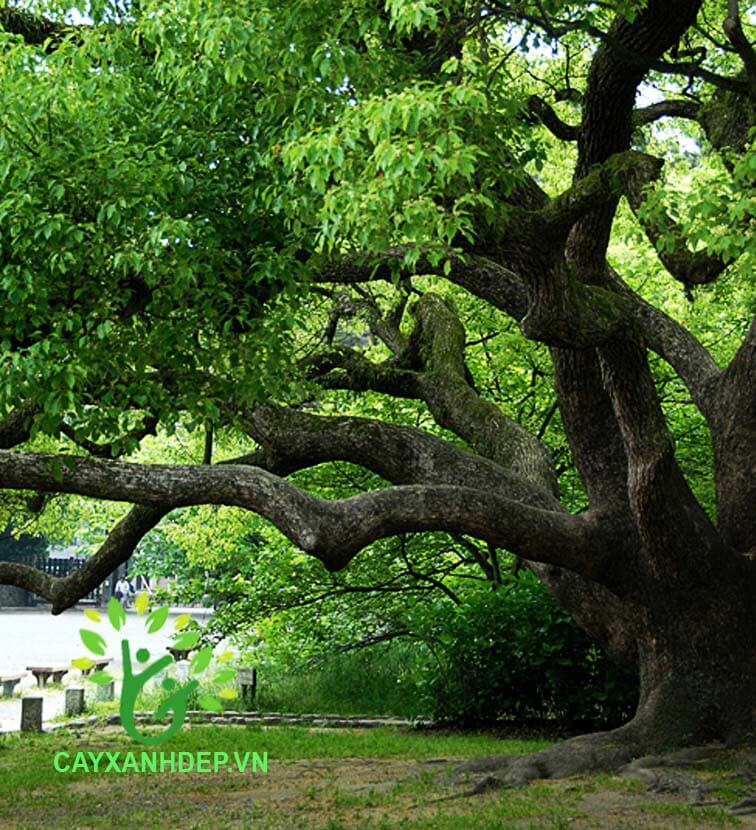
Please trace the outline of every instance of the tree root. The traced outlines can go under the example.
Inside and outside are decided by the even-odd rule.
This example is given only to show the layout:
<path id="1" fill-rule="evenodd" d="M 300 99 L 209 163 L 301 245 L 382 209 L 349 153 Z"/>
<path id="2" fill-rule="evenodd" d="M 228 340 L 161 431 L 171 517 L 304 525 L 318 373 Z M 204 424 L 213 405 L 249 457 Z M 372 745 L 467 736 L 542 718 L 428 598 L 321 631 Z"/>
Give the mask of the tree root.
<path id="1" fill-rule="evenodd" d="M 660 755 L 647 755 L 649 741 L 644 739 L 643 732 L 632 723 L 612 731 L 579 736 L 532 754 L 520 756 L 494 755 L 459 764 L 453 772 L 453 785 L 473 784 L 455 797 L 470 796 L 497 789 L 520 787 L 538 779 L 558 779 L 599 771 L 619 771 L 624 775 L 644 781 L 652 789 L 665 787 L 677 781 L 679 790 L 689 783 L 685 776 L 663 775 L 653 771 L 651 767 L 679 767 L 692 766 L 710 757 L 724 747 L 718 743 L 695 747 L 689 747 Z"/>
<path id="2" fill-rule="evenodd" d="M 600 770 L 616 770 L 641 754 L 641 743 L 635 731 L 626 726 L 612 731 L 578 736 L 535 753 L 521 756 L 496 755 L 476 759 L 459 765 L 454 771 L 454 783 L 473 782 L 473 786 L 463 794 L 472 795 L 500 788 L 521 787 L 534 780 L 563 778 Z"/>

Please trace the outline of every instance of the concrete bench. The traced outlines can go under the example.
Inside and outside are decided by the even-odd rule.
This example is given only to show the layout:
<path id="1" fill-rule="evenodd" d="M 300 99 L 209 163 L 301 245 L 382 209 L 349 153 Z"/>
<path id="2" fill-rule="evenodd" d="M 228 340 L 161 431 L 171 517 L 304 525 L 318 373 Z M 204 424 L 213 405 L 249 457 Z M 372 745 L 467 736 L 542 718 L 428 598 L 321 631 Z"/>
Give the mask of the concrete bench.
<path id="1" fill-rule="evenodd" d="M 105 669 L 109 666 L 112 661 L 111 658 L 100 658 L 98 659 L 92 659 L 93 666 L 87 669 L 82 669 L 82 675 L 86 676 L 95 671 L 101 671 Z"/>
<path id="2" fill-rule="evenodd" d="M 188 659 L 192 649 L 176 649 L 167 645 L 166 649 L 172 656 L 177 663 Z"/>
<path id="3" fill-rule="evenodd" d="M 12 697 L 15 687 L 20 681 L 23 675 L 18 674 L 0 675 L 0 683 L 2 686 L 2 697 Z"/>
<path id="4" fill-rule="evenodd" d="M 59 665 L 27 666 L 27 670 L 33 674 L 37 682 L 38 687 L 44 687 L 47 683 L 52 676 L 53 683 L 61 683 L 64 675 L 70 670 L 70 666 L 57 664 Z"/>

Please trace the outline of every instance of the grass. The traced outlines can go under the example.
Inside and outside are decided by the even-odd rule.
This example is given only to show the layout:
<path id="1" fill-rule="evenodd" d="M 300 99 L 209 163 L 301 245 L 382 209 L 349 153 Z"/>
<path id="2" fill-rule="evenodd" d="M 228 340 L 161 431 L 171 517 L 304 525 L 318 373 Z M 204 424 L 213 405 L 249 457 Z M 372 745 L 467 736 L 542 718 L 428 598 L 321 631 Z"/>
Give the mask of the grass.
<path id="1" fill-rule="evenodd" d="M 369 730 L 320 730 L 297 727 L 223 726 L 190 727 L 157 749 L 164 752 L 237 751 L 268 752 L 269 774 L 126 773 L 120 774 L 57 773 L 51 763 L 56 752 L 99 751 L 141 752 L 145 748 L 131 741 L 119 728 L 58 732 L 46 735 L 0 737 L 0 830 L 131 828 L 209 830 L 222 827 L 237 830 L 444 830 L 581 830 L 709 828 L 741 825 L 720 807 L 690 808 L 682 797 L 648 794 L 635 782 L 604 774 L 555 782 L 539 782 L 520 790 L 505 790 L 470 798 L 446 799 L 451 761 L 488 754 L 529 752 L 544 746 L 544 741 L 501 741 L 485 734 L 419 733 L 382 728 Z M 707 768 L 708 781 L 720 782 L 737 797 L 733 763 Z"/>
<path id="2" fill-rule="evenodd" d="M 316 664 L 296 670 L 266 666 L 259 670 L 257 696 L 254 707 L 267 711 L 338 713 L 344 715 L 392 715 L 410 718 L 429 714 L 429 705 L 408 673 L 408 667 L 414 664 L 405 647 L 395 645 L 391 647 L 333 655 Z"/>

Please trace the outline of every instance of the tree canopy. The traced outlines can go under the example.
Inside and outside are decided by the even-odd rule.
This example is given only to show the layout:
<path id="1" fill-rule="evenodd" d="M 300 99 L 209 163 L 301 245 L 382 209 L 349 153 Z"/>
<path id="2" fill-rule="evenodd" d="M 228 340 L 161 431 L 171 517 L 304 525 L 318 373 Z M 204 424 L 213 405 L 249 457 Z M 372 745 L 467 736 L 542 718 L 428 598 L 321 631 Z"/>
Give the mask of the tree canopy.
<path id="1" fill-rule="evenodd" d="M 6 302 L 0 310 L 0 479 L 9 513 L 55 511 L 57 493 L 130 504 L 85 566 L 62 581 L 15 563 L 0 563 L 0 580 L 34 590 L 61 612 L 100 582 L 171 510 L 217 505 L 251 510 L 334 573 L 379 540 L 431 530 L 478 542 L 489 570 L 500 548 L 526 564 L 590 635 L 642 675 L 639 713 L 622 734 L 626 753 L 657 743 L 753 731 L 756 456 L 756 296 L 753 286 L 756 75 L 751 22 L 735 2 L 613 0 L 597 3 L 440 0 L 301 0 L 292 3 L 96 2 L 81 5 L 52 1 L 0 8 L 3 117 L 0 121 L 0 263 Z M 346 484 L 319 475 L 320 465 L 349 464 Z"/>

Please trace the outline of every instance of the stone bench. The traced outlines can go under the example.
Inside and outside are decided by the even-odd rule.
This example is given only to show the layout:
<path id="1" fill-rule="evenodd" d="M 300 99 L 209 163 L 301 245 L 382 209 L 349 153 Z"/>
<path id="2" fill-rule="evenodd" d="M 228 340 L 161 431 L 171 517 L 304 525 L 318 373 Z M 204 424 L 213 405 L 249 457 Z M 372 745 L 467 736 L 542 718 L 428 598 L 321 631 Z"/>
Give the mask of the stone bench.
<path id="1" fill-rule="evenodd" d="M 12 697 L 15 687 L 20 681 L 24 675 L 18 674 L 9 674 L 7 675 L 0 675 L 0 683 L 2 686 L 2 697 Z"/>
<path id="2" fill-rule="evenodd" d="M 189 659 L 189 655 L 193 649 L 176 649 L 167 645 L 166 649 L 171 655 L 176 663 L 187 660 Z"/>
<path id="3" fill-rule="evenodd" d="M 105 669 L 109 666 L 112 661 L 112 658 L 100 658 L 98 659 L 92 659 L 93 664 L 90 668 L 81 670 L 82 676 L 86 676 L 95 671 L 101 671 Z"/>
<path id="4" fill-rule="evenodd" d="M 37 682 L 38 687 L 45 687 L 48 681 L 52 677 L 54 683 L 61 683 L 64 675 L 70 670 L 70 666 L 58 664 L 59 665 L 27 666 L 27 670 L 33 674 Z"/>

